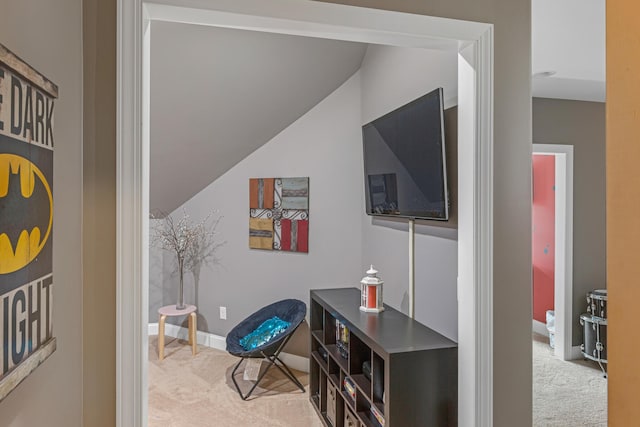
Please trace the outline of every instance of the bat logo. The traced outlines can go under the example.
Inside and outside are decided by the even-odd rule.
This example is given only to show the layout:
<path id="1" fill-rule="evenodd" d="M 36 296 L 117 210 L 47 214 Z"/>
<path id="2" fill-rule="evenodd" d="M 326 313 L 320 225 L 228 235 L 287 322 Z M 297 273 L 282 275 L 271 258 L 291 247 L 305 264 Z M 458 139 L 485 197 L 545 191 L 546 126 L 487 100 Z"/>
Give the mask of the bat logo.
<path id="1" fill-rule="evenodd" d="M 52 227 L 53 209 L 53 200 L 50 186 L 41 170 L 26 158 L 14 154 L 0 153 L 0 274 L 8 274 L 19 270 L 26 266 L 34 260 L 42 250 L 50 235 Z"/>

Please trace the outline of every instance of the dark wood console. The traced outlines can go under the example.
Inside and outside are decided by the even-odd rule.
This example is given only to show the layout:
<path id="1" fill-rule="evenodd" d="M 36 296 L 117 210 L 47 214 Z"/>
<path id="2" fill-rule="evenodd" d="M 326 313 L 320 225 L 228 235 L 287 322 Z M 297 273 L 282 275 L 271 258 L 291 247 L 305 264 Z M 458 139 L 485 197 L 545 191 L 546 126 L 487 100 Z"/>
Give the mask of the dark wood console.
<path id="1" fill-rule="evenodd" d="M 311 356 L 310 361 L 310 400 L 325 425 L 335 427 L 377 427 L 381 425 L 372 413 L 371 406 L 384 420 L 384 427 L 457 426 L 457 344 L 387 305 L 380 314 L 360 312 L 360 290 L 355 288 L 341 288 L 310 291 Z M 348 343 L 341 355 L 336 339 L 336 319 L 349 329 Z M 354 386 L 355 398 L 351 397 L 345 385 L 345 379 Z"/>

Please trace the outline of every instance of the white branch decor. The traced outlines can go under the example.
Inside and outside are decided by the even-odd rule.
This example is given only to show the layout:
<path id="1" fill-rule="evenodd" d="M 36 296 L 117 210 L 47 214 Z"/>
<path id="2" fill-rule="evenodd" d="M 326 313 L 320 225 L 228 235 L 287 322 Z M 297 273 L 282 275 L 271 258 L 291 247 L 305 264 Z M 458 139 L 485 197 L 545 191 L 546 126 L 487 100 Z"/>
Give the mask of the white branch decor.
<path id="1" fill-rule="evenodd" d="M 227 242 L 217 240 L 217 227 L 222 217 L 215 210 L 203 220 L 197 223 L 193 222 L 184 208 L 182 216 L 176 221 L 172 215 L 152 215 L 152 219 L 161 219 L 152 226 L 151 233 L 151 244 L 155 247 L 172 252 L 176 256 L 177 266 L 176 270 L 179 274 L 180 281 L 179 296 L 176 308 L 181 309 L 185 308 L 183 279 L 185 271 L 190 271 L 194 273 L 203 265 L 214 265 L 220 261 L 215 252 Z"/>

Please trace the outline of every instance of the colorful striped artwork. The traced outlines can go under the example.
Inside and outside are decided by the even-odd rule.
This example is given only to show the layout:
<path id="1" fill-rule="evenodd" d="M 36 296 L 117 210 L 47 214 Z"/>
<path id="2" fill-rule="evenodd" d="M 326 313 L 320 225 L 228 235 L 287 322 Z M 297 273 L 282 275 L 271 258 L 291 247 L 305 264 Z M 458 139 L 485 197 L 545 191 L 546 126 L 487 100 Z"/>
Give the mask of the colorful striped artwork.
<path id="1" fill-rule="evenodd" d="M 308 210 L 308 192 L 309 182 L 308 178 L 282 178 L 282 209 L 304 210 Z"/>
<path id="2" fill-rule="evenodd" d="M 249 244 L 250 248 L 261 249 L 271 249 L 273 246 L 273 219 L 254 218 L 250 218 L 249 225 Z"/>
<path id="3" fill-rule="evenodd" d="M 250 208 L 261 209 L 272 209 L 274 206 L 274 178 L 268 179 L 250 179 Z"/>
<path id="4" fill-rule="evenodd" d="M 249 183 L 250 201 L 250 248 L 279 251 L 298 252 L 308 253 L 309 223 L 309 177 L 297 177 L 295 178 L 252 178 Z"/>
<path id="5" fill-rule="evenodd" d="M 308 220 L 295 220 L 283 219 L 281 222 L 281 250 L 285 251 L 300 252 L 308 252 Z"/>

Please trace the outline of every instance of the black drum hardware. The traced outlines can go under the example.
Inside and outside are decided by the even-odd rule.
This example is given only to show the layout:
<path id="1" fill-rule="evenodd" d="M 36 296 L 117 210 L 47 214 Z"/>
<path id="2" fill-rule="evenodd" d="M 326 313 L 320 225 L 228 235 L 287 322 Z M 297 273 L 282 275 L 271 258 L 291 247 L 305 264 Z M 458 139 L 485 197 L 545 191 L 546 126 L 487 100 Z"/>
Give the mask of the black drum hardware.
<path id="1" fill-rule="evenodd" d="M 603 319 L 607 318 L 607 289 L 599 289 L 588 293 L 586 297 L 587 303 L 587 310 L 592 316 L 597 317 Z"/>
<path id="2" fill-rule="evenodd" d="M 580 323 L 583 327 L 583 343 L 581 346 L 581 351 L 584 357 L 597 362 L 602 370 L 605 377 L 607 376 L 606 370 L 603 364 L 607 364 L 607 306 L 607 289 L 597 289 L 586 294 L 587 306 L 587 313 L 580 314 Z"/>

